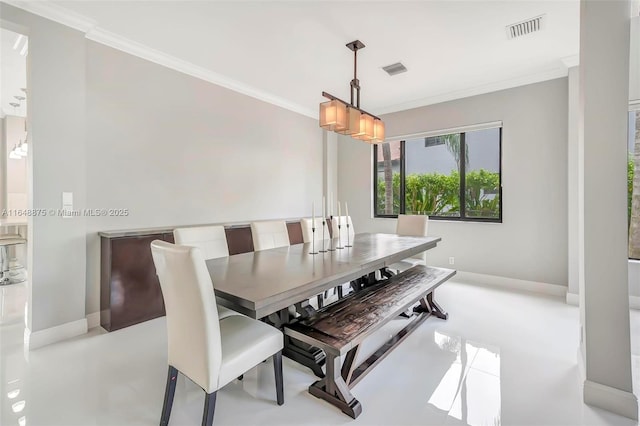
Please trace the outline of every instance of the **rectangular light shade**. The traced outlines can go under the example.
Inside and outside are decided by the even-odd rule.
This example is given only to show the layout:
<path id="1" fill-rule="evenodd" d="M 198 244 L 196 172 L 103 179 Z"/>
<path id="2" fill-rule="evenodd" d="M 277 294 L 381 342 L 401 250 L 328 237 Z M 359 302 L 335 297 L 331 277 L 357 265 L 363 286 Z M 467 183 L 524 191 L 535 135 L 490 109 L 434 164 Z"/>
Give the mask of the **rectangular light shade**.
<path id="1" fill-rule="evenodd" d="M 353 138 L 365 141 L 371 141 L 374 137 L 374 121 L 373 117 L 365 113 L 360 114 L 359 127 L 359 131 L 352 135 Z"/>
<path id="2" fill-rule="evenodd" d="M 325 102 L 320 104 L 320 127 L 332 131 L 339 131 L 344 130 L 347 126 L 347 111 L 346 105 L 336 100 L 331 100 L 333 101 Z"/>
<path id="3" fill-rule="evenodd" d="M 385 126 L 383 121 L 381 120 L 376 119 L 375 121 L 374 119 L 374 136 L 371 142 L 374 143 L 380 143 L 384 142 L 385 136 Z"/>
<path id="4" fill-rule="evenodd" d="M 347 106 L 347 126 L 343 129 L 338 131 L 338 133 L 349 135 L 353 135 L 355 133 L 359 132 L 360 126 L 360 117 L 361 113 L 357 109 L 353 108 Z"/>

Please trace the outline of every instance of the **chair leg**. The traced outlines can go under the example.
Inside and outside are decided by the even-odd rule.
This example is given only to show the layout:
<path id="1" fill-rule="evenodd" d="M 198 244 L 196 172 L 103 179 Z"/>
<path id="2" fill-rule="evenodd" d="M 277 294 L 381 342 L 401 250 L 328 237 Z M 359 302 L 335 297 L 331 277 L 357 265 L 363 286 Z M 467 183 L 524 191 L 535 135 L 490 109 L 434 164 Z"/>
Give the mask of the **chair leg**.
<path id="1" fill-rule="evenodd" d="M 216 391 L 205 395 L 205 400 L 203 416 L 202 421 L 202 426 L 212 426 L 213 422 L 217 392 Z"/>
<path id="2" fill-rule="evenodd" d="M 160 426 L 166 426 L 168 425 L 175 392 L 177 378 L 178 374 L 178 370 L 174 366 L 169 366 L 166 386 L 164 400 L 160 422 Z"/>
<path id="3" fill-rule="evenodd" d="M 282 350 L 273 355 L 274 367 L 276 387 L 277 399 L 277 405 L 283 405 L 284 403 L 283 374 L 282 365 Z"/>

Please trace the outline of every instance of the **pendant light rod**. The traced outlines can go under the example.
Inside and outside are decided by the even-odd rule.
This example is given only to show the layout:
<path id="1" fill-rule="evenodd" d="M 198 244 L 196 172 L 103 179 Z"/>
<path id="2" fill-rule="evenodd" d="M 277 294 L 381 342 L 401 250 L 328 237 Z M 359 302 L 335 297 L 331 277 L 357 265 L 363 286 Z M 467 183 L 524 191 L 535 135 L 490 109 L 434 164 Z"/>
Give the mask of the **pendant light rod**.
<path id="1" fill-rule="evenodd" d="M 335 96 L 323 91 L 322 96 L 328 99 L 332 100 L 336 100 L 352 108 L 354 108 L 361 112 L 369 115 L 375 119 L 377 120 L 381 120 L 382 119 L 358 107 L 339 98 Z"/>
<path id="2" fill-rule="evenodd" d="M 357 78 L 357 51 L 365 47 L 365 45 L 360 40 L 356 40 L 346 44 L 346 48 L 347 47 L 354 52 L 354 78 L 350 81 L 351 95 L 351 105 L 355 105 L 359 110 L 360 106 L 360 88 L 359 81 Z M 356 96 L 356 101 L 354 104 L 354 91 Z"/>

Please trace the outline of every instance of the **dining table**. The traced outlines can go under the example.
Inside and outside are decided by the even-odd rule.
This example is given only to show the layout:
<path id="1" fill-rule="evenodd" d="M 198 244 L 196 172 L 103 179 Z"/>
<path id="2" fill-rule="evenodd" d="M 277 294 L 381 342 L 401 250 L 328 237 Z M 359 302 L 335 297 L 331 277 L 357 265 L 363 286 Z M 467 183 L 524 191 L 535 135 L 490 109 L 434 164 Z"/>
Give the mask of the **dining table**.
<path id="1" fill-rule="evenodd" d="M 297 244 L 270 249 L 245 253 L 207 260 L 206 264 L 213 283 L 218 303 L 256 319 L 260 319 L 342 284 L 357 279 L 436 246 L 441 241 L 440 237 L 403 236 L 395 234 L 373 233 L 355 234 L 350 247 L 335 248 L 339 243 L 339 239 L 316 241 L 314 246 L 310 243 Z M 324 253 L 318 250 L 327 249 Z"/>
<path id="2" fill-rule="evenodd" d="M 314 309 L 305 302 L 319 294 L 346 283 L 376 281 L 377 271 L 385 271 L 387 267 L 402 260 L 436 247 L 441 238 L 429 236 L 409 236 L 381 233 L 359 233 L 349 240 L 331 239 L 233 255 L 226 257 L 207 260 L 206 264 L 211 277 L 218 303 L 252 318 L 265 320 L 281 328 L 293 318 L 289 307 L 306 305 L 302 315 L 313 315 Z M 285 338 L 284 355 L 312 369 L 318 377 L 324 376 L 321 368 L 325 355 L 318 349 Z"/>

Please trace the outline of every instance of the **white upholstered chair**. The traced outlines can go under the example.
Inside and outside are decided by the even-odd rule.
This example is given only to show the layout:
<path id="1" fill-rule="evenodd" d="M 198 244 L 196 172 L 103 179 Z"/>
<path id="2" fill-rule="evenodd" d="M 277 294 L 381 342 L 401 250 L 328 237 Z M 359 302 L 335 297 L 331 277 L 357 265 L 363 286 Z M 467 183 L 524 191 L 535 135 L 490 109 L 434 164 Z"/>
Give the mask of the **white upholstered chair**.
<path id="1" fill-rule="evenodd" d="M 400 235 L 411 236 L 427 236 L 428 226 L 428 215 L 398 215 L 396 234 Z M 419 264 L 426 265 L 426 251 L 413 256 L 391 265 L 387 268 L 401 272 Z"/>
<path id="2" fill-rule="evenodd" d="M 283 347 L 283 335 L 279 330 L 265 323 L 238 314 L 219 320 L 213 286 L 202 254 L 199 248 L 176 245 L 163 241 L 156 240 L 151 243 L 152 254 L 164 299 L 166 311 L 168 340 L 168 374 L 160 425 L 168 425 L 178 372 L 186 376 L 201 387 L 206 393 L 202 425 L 212 425 L 217 390 L 273 355 L 278 406 L 284 403 L 281 351 Z"/>
<path id="3" fill-rule="evenodd" d="M 200 248 L 206 260 L 216 258 L 229 256 L 226 234 L 224 226 L 203 226 L 183 228 L 178 228 L 173 231 L 175 243 L 181 245 L 187 245 Z"/>
<path id="4" fill-rule="evenodd" d="M 332 226 L 332 237 L 336 238 L 340 237 L 340 241 L 343 245 L 347 243 L 348 239 L 352 244 L 355 233 L 352 221 L 350 216 L 333 216 L 331 220 Z M 341 227 L 339 231 L 338 227 L 339 223 Z M 349 225 L 347 230 L 347 224 Z"/>
<path id="5" fill-rule="evenodd" d="M 258 251 L 280 247 L 289 246 L 290 242 L 287 228 L 285 222 L 281 220 L 276 220 L 270 221 L 251 222 L 251 228 L 252 238 L 254 247 L 254 251 Z"/>
<path id="6" fill-rule="evenodd" d="M 328 227 L 326 219 L 323 226 L 323 218 L 319 217 L 315 217 L 315 241 L 321 243 L 323 236 L 323 227 L 324 229 L 324 239 L 330 239 Z M 308 243 L 312 242 L 312 233 L 313 222 L 312 218 L 302 218 L 300 221 L 302 232 L 303 242 Z"/>
<path id="7" fill-rule="evenodd" d="M 175 243 L 179 245 L 186 245 L 199 248 L 201 251 L 205 260 L 229 256 L 228 248 L 225 230 L 223 226 L 201 226 L 199 227 L 178 228 L 173 231 Z M 231 315 L 239 315 L 241 314 L 223 306 L 218 305 L 218 313 L 220 320 Z"/>

